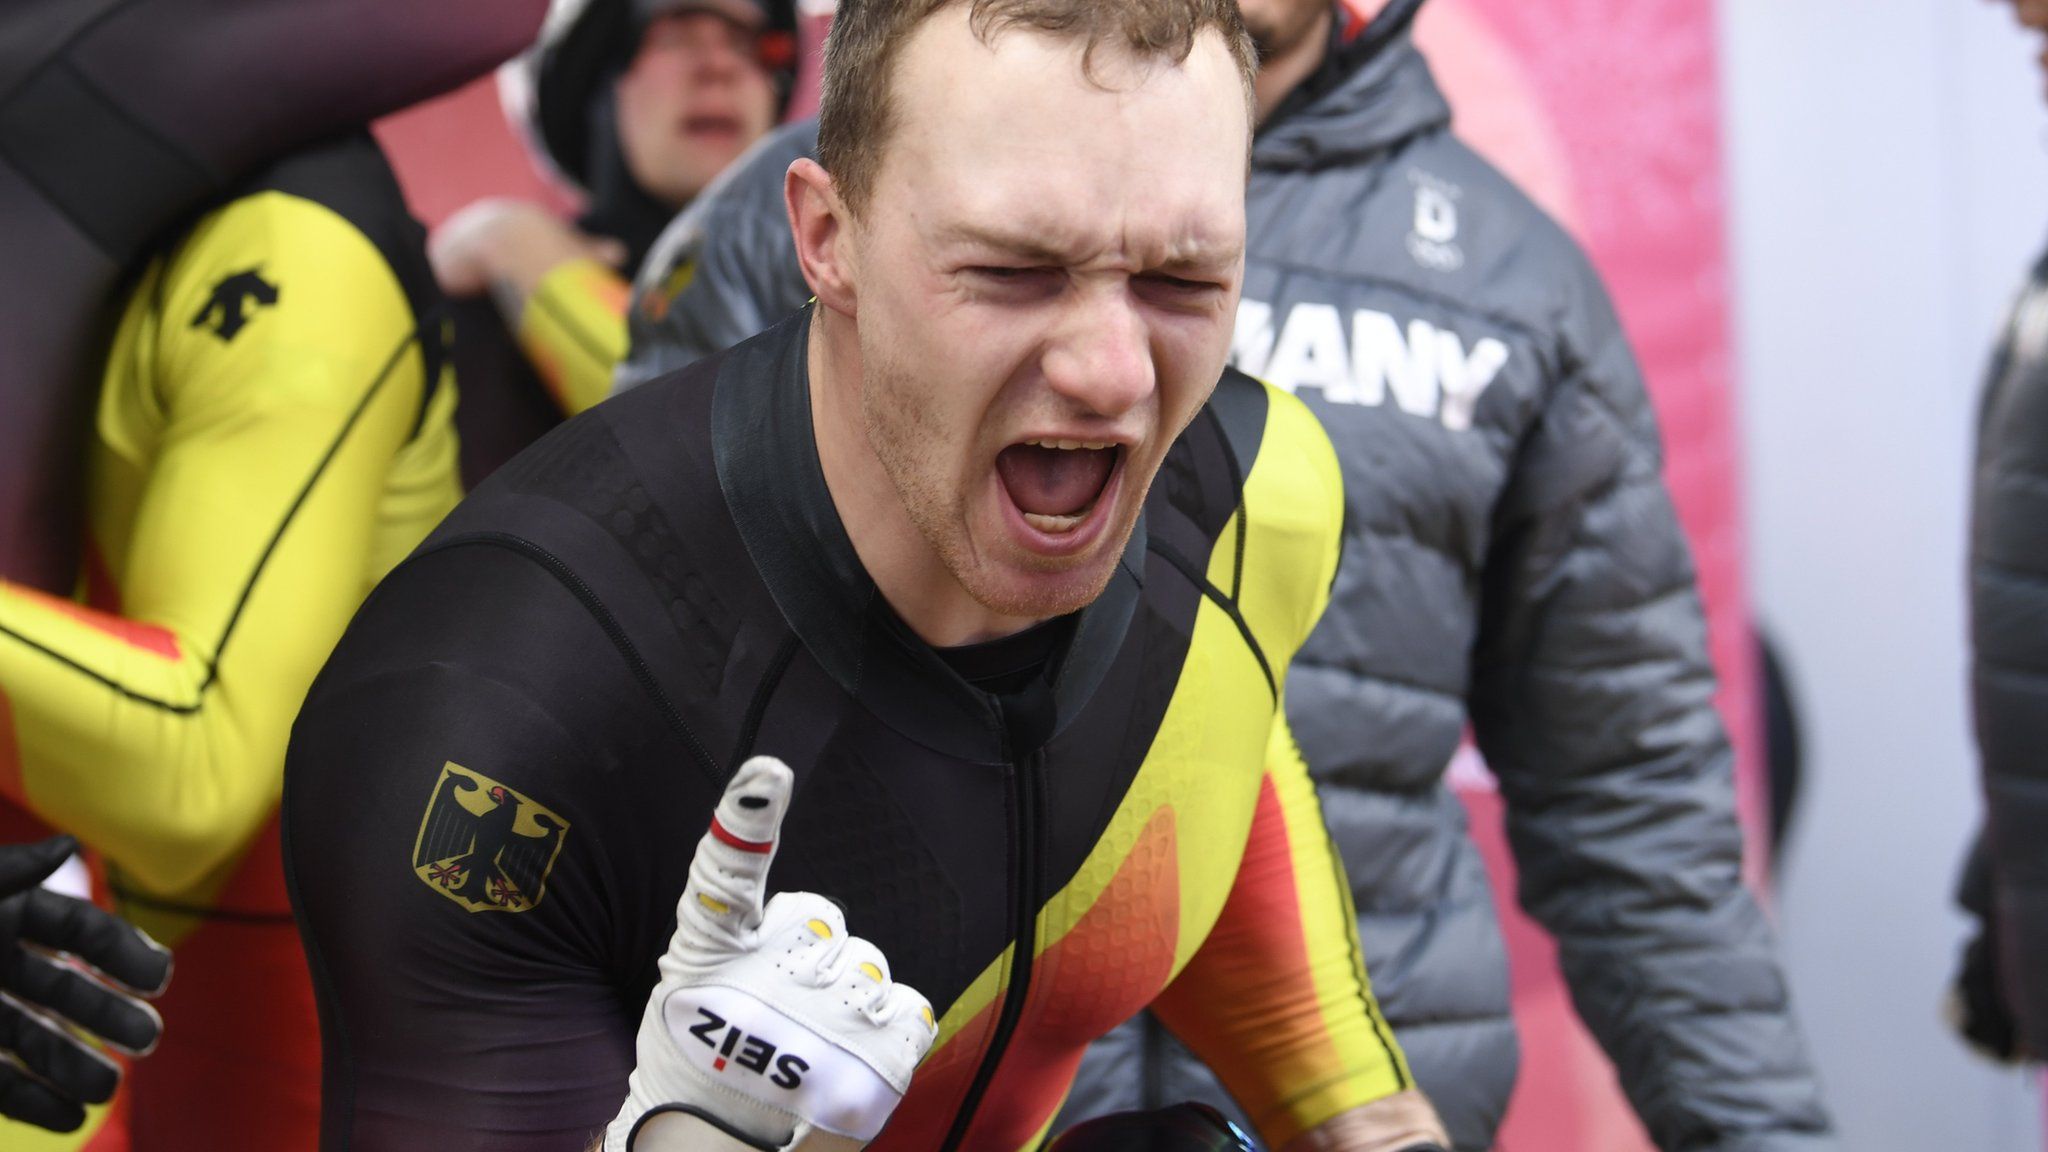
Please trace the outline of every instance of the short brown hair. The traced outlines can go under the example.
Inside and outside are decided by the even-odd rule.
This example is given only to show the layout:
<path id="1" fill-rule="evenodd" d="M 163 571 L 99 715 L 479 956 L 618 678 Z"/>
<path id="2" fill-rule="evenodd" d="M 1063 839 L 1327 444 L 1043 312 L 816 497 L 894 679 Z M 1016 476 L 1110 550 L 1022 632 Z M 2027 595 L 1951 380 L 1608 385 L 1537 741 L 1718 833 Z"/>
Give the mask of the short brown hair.
<path id="1" fill-rule="evenodd" d="M 825 49 L 818 145 L 818 161 L 832 176 L 842 201 L 857 215 L 865 206 L 895 122 L 891 76 L 896 57 L 919 24 L 957 3 L 970 3 L 969 25 L 984 44 L 1006 29 L 1019 28 L 1084 41 L 1083 72 L 1093 79 L 1094 52 L 1106 42 L 1141 58 L 1163 58 L 1177 64 L 1187 60 L 1201 31 L 1216 29 L 1232 53 L 1244 81 L 1248 114 L 1252 108 L 1252 81 L 1257 69 L 1257 53 L 1243 26 L 1236 0 L 839 0 Z"/>

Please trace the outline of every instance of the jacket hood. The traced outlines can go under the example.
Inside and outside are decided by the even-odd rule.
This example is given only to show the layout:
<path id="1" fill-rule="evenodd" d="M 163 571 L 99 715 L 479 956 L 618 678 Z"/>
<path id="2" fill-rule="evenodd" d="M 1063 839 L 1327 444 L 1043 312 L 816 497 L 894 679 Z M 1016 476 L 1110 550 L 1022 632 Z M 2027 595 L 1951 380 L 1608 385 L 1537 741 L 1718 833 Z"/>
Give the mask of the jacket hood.
<path id="1" fill-rule="evenodd" d="M 591 131 L 587 141 L 589 156 L 578 179 L 588 193 L 584 209 L 577 221 L 578 227 L 587 233 L 618 239 L 626 246 L 627 258 L 621 272 L 630 279 L 636 275 L 647 254 L 670 220 L 685 206 L 674 206 L 661 202 L 641 188 L 627 165 L 616 127 L 616 100 L 608 88 L 591 102 Z"/>
<path id="2" fill-rule="evenodd" d="M 1345 38 L 1344 21 L 1335 21 L 1331 49 L 1322 67 L 1284 100 L 1271 119 L 1257 132 L 1252 152 L 1255 170 L 1299 170 L 1348 165 L 1396 146 L 1418 134 L 1444 127 L 1452 119 L 1450 110 L 1426 62 L 1406 32 L 1378 49 L 1365 37 Z"/>

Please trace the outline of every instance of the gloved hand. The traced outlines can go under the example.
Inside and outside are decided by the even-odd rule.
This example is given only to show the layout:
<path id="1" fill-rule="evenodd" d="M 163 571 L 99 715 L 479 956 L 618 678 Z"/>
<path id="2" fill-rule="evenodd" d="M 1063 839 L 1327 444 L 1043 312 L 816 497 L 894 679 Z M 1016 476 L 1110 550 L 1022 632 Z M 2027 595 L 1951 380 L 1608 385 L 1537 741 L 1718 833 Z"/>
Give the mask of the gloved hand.
<path id="1" fill-rule="evenodd" d="M 0 1001 L 0 1059 L 0 1082 L 0 1114 L 57 1132 L 75 1131 L 85 1120 L 85 1105 L 110 1100 L 121 1076 L 119 1066 L 70 1029 L 79 1029 L 126 1053 L 140 1056 L 156 1046 L 162 1019 L 137 996 L 154 996 L 168 984 L 171 954 L 140 931 L 92 905 L 38 887 L 78 849 L 68 836 L 33 844 L 0 846 L 0 992 L 12 999 Z M 92 967 L 90 973 L 63 961 L 66 953 Z"/>
<path id="2" fill-rule="evenodd" d="M 772 757 L 754 757 L 736 772 L 693 859 L 670 948 L 658 963 L 661 976 L 642 1018 L 628 1100 L 606 1131 L 605 1152 L 650 1152 L 676 1113 L 694 1117 L 741 1146 L 773 1151 L 802 1143 L 806 1149 L 862 1147 L 881 1130 L 937 1033 L 926 998 L 889 978 L 887 961 L 873 944 L 848 934 L 841 910 L 827 898 L 809 893 L 782 893 L 766 901 L 766 880 L 794 779 L 788 767 Z"/>
<path id="3" fill-rule="evenodd" d="M 2036 1057 L 2025 1051 L 2012 1005 L 2007 998 L 1999 950 L 2001 926 L 1992 861 L 1982 834 L 1972 844 L 1958 883 L 1957 902 L 1976 922 L 1976 933 L 1964 947 L 1943 1008 L 1951 1025 L 1978 1054 L 2001 1064 L 2016 1064 Z"/>

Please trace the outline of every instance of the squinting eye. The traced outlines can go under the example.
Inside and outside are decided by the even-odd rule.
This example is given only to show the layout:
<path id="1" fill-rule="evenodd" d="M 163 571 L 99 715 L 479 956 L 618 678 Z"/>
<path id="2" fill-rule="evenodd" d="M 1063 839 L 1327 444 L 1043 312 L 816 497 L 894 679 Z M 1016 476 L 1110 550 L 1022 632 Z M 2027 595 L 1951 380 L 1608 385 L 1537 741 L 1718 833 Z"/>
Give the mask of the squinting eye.
<path id="1" fill-rule="evenodd" d="M 1046 298 L 1058 292 L 1065 281 L 1060 269 L 1042 266 L 972 266 L 963 270 L 969 282 L 992 299 L 1015 301 Z"/>
<path id="2" fill-rule="evenodd" d="M 1223 285 L 1210 281 L 1189 279 L 1166 275 L 1155 274 L 1140 277 L 1141 285 L 1158 293 L 1179 298 L 1191 298 L 1222 291 Z"/>

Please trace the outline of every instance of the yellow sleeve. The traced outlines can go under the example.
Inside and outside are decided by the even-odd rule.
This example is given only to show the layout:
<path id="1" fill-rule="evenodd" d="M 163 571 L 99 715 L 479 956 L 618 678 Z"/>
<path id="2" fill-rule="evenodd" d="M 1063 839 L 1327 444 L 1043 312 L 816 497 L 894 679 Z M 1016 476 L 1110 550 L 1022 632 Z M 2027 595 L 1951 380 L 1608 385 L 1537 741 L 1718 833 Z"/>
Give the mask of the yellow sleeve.
<path id="1" fill-rule="evenodd" d="M 628 350 L 627 312 L 631 287 L 615 271 L 594 260 L 578 259 L 553 268 L 540 282 L 520 316 L 518 338 L 522 347 L 543 382 L 566 415 L 576 415 L 610 395 L 614 370 Z"/>
<path id="2" fill-rule="evenodd" d="M 1218 1075 L 1274 1148 L 1343 1112 L 1407 1089 L 1413 1084 L 1403 1055 L 1372 996 L 1342 863 L 1326 833 L 1311 776 L 1286 723 L 1284 701 L 1276 706 L 1256 813 L 1238 874 L 1216 927 L 1153 1009 Z M 1341 550 L 1342 482 L 1333 448 L 1307 407 L 1270 388 L 1264 441 L 1244 489 L 1245 544 L 1239 605 L 1277 673 L 1283 672 L 1325 608 Z M 1235 556 L 1218 556 L 1211 580 L 1221 580 Z"/>
<path id="3" fill-rule="evenodd" d="M 130 529 L 111 572 L 122 602 L 119 616 L 0 584 L 0 715 L 11 713 L 15 756 L 0 765 L 0 790 L 111 857 L 135 887 L 166 894 L 182 891 L 236 855 L 278 802 L 288 728 L 312 679 L 365 593 L 366 561 L 387 470 L 420 419 L 423 369 L 410 309 L 393 273 L 366 237 L 323 206 L 277 192 L 236 200 L 205 219 L 130 298 L 104 384 L 98 427 L 111 450 L 144 470 Z"/>
<path id="4" fill-rule="evenodd" d="M 1277 1148 L 1343 1112 L 1406 1089 L 1413 1084 L 1403 1056 L 1370 991 L 1342 866 L 1326 835 L 1311 782 L 1283 719 L 1275 721 L 1268 765 L 1244 858 L 1222 914 L 1203 946 L 1153 1006 L 1160 1019 L 1208 1064 L 1248 1114 L 1270 1147 Z"/>

